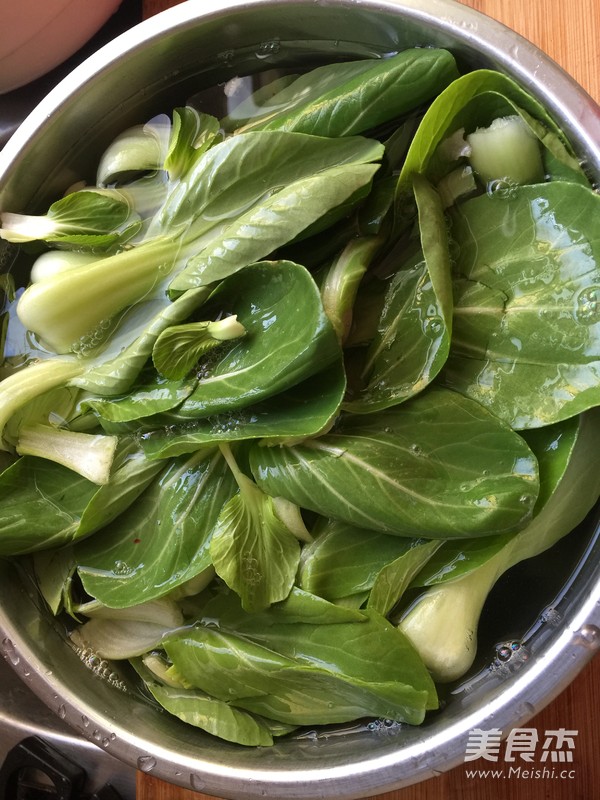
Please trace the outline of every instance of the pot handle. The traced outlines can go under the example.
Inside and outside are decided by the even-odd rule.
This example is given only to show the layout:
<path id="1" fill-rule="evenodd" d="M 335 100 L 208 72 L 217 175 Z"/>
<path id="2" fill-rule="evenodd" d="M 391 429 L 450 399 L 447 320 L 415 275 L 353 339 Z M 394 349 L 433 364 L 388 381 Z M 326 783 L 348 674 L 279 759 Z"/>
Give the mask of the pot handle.
<path id="1" fill-rule="evenodd" d="M 43 784 L 44 796 L 51 800 L 80 800 L 84 798 L 83 791 L 87 777 L 85 770 L 71 761 L 57 749 L 39 737 L 33 736 L 23 740 L 9 751 L 0 769 L 0 800 L 33 800 L 40 797 L 40 781 L 45 777 Z M 90 800 L 122 800 L 117 791 L 109 784 L 91 796 L 85 796 Z"/>

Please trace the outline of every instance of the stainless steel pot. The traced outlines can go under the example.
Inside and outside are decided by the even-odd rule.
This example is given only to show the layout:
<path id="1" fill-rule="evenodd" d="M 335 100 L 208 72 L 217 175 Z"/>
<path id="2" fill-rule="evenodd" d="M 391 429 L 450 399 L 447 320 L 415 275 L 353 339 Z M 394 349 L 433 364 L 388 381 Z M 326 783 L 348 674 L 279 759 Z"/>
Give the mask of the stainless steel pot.
<path id="1" fill-rule="evenodd" d="M 472 728 L 509 728 L 521 725 L 565 688 L 600 645 L 600 529 L 595 515 L 585 523 L 558 557 L 554 553 L 547 565 L 553 578 L 533 600 L 522 594 L 517 571 L 509 596 L 520 599 L 509 613 L 511 629 L 501 620 L 507 594 L 498 593 L 497 613 L 487 613 L 482 625 L 484 643 L 481 669 L 448 696 L 446 708 L 420 728 L 379 725 L 343 732 L 336 730 L 281 742 L 272 748 L 245 749 L 216 740 L 153 709 L 134 691 L 128 690 L 111 666 L 79 655 L 67 645 L 65 631 L 43 609 L 34 587 L 9 561 L 0 563 L 0 636 L 3 654 L 36 693 L 61 717 L 101 747 L 141 769 L 178 785 L 237 800 L 251 800 L 268 795 L 279 798 L 356 798 L 405 786 L 453 767 L 463 760 L 468 733 Z M 512 76 L 534 93 L 560 122 L 595 181 L 600 180 L 600 117 L 597 107 L 581 89 L 541 52 L 506 28 L 450 0 L 191 0 L 139 25 L 94 55 L 59 85 L 30 116 L 0 155 L 0 207 L 32 210 L 87 173 L 103 146 L 124 126 L 170 108 L 198 90 L 270 66 L 296 66 L 334 57 L 382 54 L 420 43 L 450 47 L 464 65 L 496 67 Z M 510 634 L 520 636 L 522 645 L 508 661 L 494 660 L 493 643 Z M 552 613 L 541 613 L 551 603 Z"/>

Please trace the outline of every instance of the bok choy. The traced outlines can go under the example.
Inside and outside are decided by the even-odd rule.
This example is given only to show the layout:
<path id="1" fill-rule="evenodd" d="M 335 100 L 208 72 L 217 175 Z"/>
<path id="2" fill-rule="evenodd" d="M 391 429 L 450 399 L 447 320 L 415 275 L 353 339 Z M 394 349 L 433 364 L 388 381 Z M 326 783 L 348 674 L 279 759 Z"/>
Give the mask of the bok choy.
<path id="1" fill-rule="evenodd" d="M 326 65 L 264 86 L 221 119 L 187 104 L 124 131 L 108 145 L 96 167 L 96 186 L 71 186 L 42 213 L 2 212 L 1 236 L 31 270 L 30 284 L 16 288 L 12 274 L 3 277 L 0 425 L 3 459 L 0 475 L 0 555 L 20 559 L 32 573 L 51 612 L 67 620 L 74 646 L 126 662 L 153 702 L 188 724 L 240 745 L 265 746 L 299 728 L 379 717 L 417 726 L 440 705 L 437 684 L 459 680 L 474 663 L 481 610 L 497 579 L 512 566 L 547 549 L 579 525 L 600 495 L 600 202 L 563 134 L 543 107 L 511 79 L 487 69 L 460 74 L 451 52 L 420 47 L 394 55 Z"/>

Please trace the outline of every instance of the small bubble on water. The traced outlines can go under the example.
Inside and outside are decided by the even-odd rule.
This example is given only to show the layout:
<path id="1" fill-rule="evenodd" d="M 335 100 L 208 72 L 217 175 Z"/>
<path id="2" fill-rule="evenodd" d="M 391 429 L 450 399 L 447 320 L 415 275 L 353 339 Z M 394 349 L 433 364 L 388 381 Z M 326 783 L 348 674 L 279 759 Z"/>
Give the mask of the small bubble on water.
<path id="1" fill-rule="evenodd" d="M 526 716 L 530 717 L 534 715 L 536 711 L 535 707 L 532 703 L 528 702 L 523 702 L 519 707 L 519 716 Z"/>
<path id="2" fill-rule="evenodd" d="M 575 643 L 583 646 L 591 650 L 597 650 L 600 646 L 600 628 L 592 624 L 584 624 L 579 630 L 575 632 L 574 639 Z"/>
<path id="3" fill-rule="evenodd" d="M 559 624 L 562 620 L 562 616 L 558 610 L 551 606 L 543 610 L 540 616 L 540 622 L 555 626 Z"/>
<path id="4" fill-rule="evenodd" d="M 489 196 L 493 196 L 505 199 L 510 199 L 514 197 L 517 187 L 515 184 L 504 178 L 505 179 L 498 179 L 487 182 L 486 191 Z"/>
<path id="5" fill-rule="evenodd" d="M 233 63 L 234 55 L 234 50 L 226 50 L 221 52 L 217 56 L 217 61 L 227 66 L 231 65 Z"/>
<path id="6" fill-rule="evenodd" d="M 394 733 L 401 728 L 401 724 L 389 718 L 385 718 L 383 719 L 379 719 L 369 722 L 366 727 L 368 731 L 381 735 L 389 735 Z"/>
<path id="7" fill-rule="evenodd" d="M 584 324 L 593 324 L 600 321 L 600 287 L 596 286 L 591 286 L 581 291 L 578 295 L 576 301 L 575 314 L 578 321 Z"/>
<path id="8" fill-rule="evenodd" d="M 512 656 L 514 651 L 511 645 L 501 645 L 497 650 L 497 657 L 500 662 L 505 662 L 509 661 Z"/>
<path id="9" fill-rule="evenodd" d="M 5 241 L 0 241 L 0 269 L 3 271 L 8 271 L 11 263 L 14 259 L 17 249 L 14 245 L 12 245 Z"/>
<path id="10" fill-rule="evenodd" d="M 190 784 L 193 789 L 199 791 L 205 788 L 205 782 L 200 776 L 195 773 L 190 773 Z"/>
<path id="11" fill-rule="evenodd" d="M 241 572 L 246 583 L 252 586 L 259 584 L 261 580 L 260 565 L 257 559 L 250 553 L 243 553 L 241 560 Z"/>
<path id="12" fill-rule="evenodd" d="M 142 772 L 147 773 L 151 772 L 155 767 L 157 763 L 155 757 L 149 756 L 140 756 L 137 760 L 137 765 L 138 769 Z"/>
<path id="13" fill-rule="evenodd" d="M 280 49 L 280 42 L 277 40 L 269 40 L 261 43 L 258 48 L 255 54 L 257 58 L 262 60 L 278 53 Z"/>
<path id="14" fill-rule="evenodd" d="M 444 326 L 441 317 L 437 316 L 432 316 L 424 319 L 422 326 L 423 332 L 426 336 L 433 337 L 438 336 L 442 331 Z"/>
<path id="15" fill-rule="evenodd" d="M 2 641 L 2 646 L 4 653 L 6 659 L 14 666 L 18 666 L 20 663 L 20 658 L 11 639 L 5 637 Z"/>
<path id="16" fill-rule="evenodd" d="M 497 668 L 507 669 L 512 672 L 518 670 L 529 660 L 529 650 L 520 642 L 515 640 L 497 645 L 496 650 L 496 656 L 495 663 Z"/>

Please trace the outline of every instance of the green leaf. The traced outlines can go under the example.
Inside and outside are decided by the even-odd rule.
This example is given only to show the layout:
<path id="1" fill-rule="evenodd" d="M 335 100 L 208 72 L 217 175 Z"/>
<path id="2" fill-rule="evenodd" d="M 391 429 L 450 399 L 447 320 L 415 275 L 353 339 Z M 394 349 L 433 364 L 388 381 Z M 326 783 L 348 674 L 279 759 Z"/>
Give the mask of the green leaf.
<path id="1" fill-rule="evenodd" d="M 357 622 L 361 623 L 365 622 L 365 614 L 357 609 L 350 609 L 335 604 L 322 597 L 294 585 L 287 597 L 282 601 L 276 603 L 261 611 L 248 613 L 242 608 L 239 596 L 222 586 L 213 597 L 204 604 L 198 614 L 198 618 L 207 624 L 213 619 L 217 619 L 223 628 L 242 633 L 262 630 L 264 632 L 273 625 L 295 625 L 301 623 L 313 625 L 328 625 Z"/>
<path id="2" fill-rule="evenodd" d="M 53 203 L 44 216 L 32 216 L 5 212 L 0 215 L 1 224 L 0 237 L 13 242 L 24 242 L 40 240 L 63 245 L 76 245 L 80 248 L 86 246 L 100 249 L 114 244 L 122 238 L 122 227 L 132 222 L 130 204 L 126 197 L 117 190 L 107 189 L 86 188 L 69 194 Z"/>
<path id="3" fill-rule="evenodd" d="M 210 293 L 209 289 L 203 288 L 187 292 L 172 302 L 167 297 L 156 297 L 139 303 L 125 315 L 116 331 L 112 335 L 109 345 L 97 355 L 91 354 L 89 358 L 79 360 L 86 368 L 69 382 L 96 394 L 113 396 L 123 394 L 130 391 L 148 360 L 159 335 L 170 326 L 184 321 L 199 307 L 204 303 Z"/>
<path id="4" fill-rule="evenodd" d="M 70 585 L 76 566 L 67 555 L 72 549 L 68 546 L 61 548 L 35 551 L 32 555 L 33 571 L 38 588 L 44 600 L 47 604 L 52 614 L 57 615 L 65 608 L 64 598 L 70 595 Z"/>
<path id="5" fill-rule="evenodd" d="M 344 201 L 346 191 L 368 184 L 375 165 L 364 167 L 382 156 L 383 147 L 377 142 L 355 136 L 340 142 L 324 138 L 284 132 L 263 132 L 234 137 L 211 148 L 199 158 L 185 178 L 172 186 L 162 206 L 144 229 L 143 240 L 135 245 L 93 263 L 71 269 L 28 287 L 18 302 L 21 321 L 55 352 L 85 351 L 86 355 L 106 341 L 106 327 L 120 320 L 127 308 L 126 316 L 138 317 L 139 307 L 149 301 L 161 299 L 164 307 L 166 287 L 194 256 L 199 256 L 231 225 L 236 226 L 238 217 L 256 212 L 266 225 L 267 238 L 273 234 L 269 247 L 285 243 L 287 237 L 279 225 L 269 225 L 266 209 L 260 214 L 261 203 L 271 207 L 274 195 L 299 181 L 298 193 L 291 190 L 295 201 L 299 200 L 305 180 L 332 169 L 357 174 L 354 179 L 342 177 L 324 190 L 335 206 Z M 253 235 L 235 256 L 236 270 L 269 253 L 261 239 L 253 241 Z M 304 208 L 293 206 L 292 215 L 303 228 L 321 214 L 320 200 L 308 193 L 309 204 Z M 120 349 L 130 348 L 136 336 L 130 330 Z M 237 226 L 243 240 L 248 232 Z"/>
<path id="6" fill-rule="evenodd" d="M 547 500 L 530 524 L 513 539 L 507 547 L 507 562 L 513 565 L 526 558 L 532 557 L 547 549 L 572 530 L 585 518 L 600 496 L 600 409 L 595 408 L 579 416 L 576 437 L 566 464 L 564 451 L 558 462 L 558 468 L 549 480 L 550 486 L 556 481 L 556 487 L 549 497 L 546 489 Z M 569 446 L 569 437 L 567 433 L 565 445 L 565 451 Z"/>
<path id="7" fill-rule="evenodd" d="M 337 415 L 345 392 L 346 383 L 344 370 L 341 361 L 283 392 L 254 405 L 182 424 L 174 424 L 165 414 L 163 427 L 142 434 L 140 444 L 149 458 L 165 458 L 193 451 L 204 445 L 252 439 L 262 439 L 265 445 L 282 441 L 307 438 L 328 429 Z"/>
<path id="8" fill-rule="evenodd" d="M 75 474 L 71 470 L 41 458 L 24 456 L 0 474 L 0 519 L 2 523 L 2 537 L 0 541 L 0 552 L 4 555 L 15 555 L 21 553 L 28 553 L 41 548 L 59 546 L 72 540 L 77 534 L 80 519 L 89 501 L 98 489 L 97 485 Z"/>
<path id="9" fill-rule="evenodd" d="M 390 563 L 385 565 L 376 576 L 368 601 L 367 608 L 375 610 L 384 616 L 389 614 L 397 604 L 411 584 L 412 579 L 429 560 L 441 546 L 442 542 L 438 540 L 427 541 L 418 539 L 406 552 Z"/>
<path id="10" fill-rule="evenodd" d="M 395 628 L 377 614 L 361 614 L 361 621 L 328 623 L 295 620 L 293 625 L 279 617 L 279 605 L 258 614 L 246 614 L 239 606 L 236 614 L 231 614 L 231 603 L 235 602 L 231 596 L 225 599 L 226 614 L 238 620 L 231 630 L 226 624 L 214 625 L 219 603 L 219 598 L 207 608 L 212 624 L 174 633 L 165 639 L 164 646 L 178 673 L 187 681 L 212 695 L 273 719 L 293 724 L 314 724 L 345 721 L 363 716 L 381 716 L 415 722 L 422 720 L 425 710 L 436 706 L 437 701 L 433 684 L 409 643 Z M 336 614 L 357 614 L 351 610 L 337 609 Z"/>
<path id="11" fill-rule="evenodd" d="M 257 109 L 253 99 L 233 110 L 222 122 L 226 130 L 248 130 L 253 129 L 298 131 L 332 137 L 341 137 L 363 132 L 402 115 L 428 101 L 458 75 L 453 56 L 448 51 L 429 48 L 409 49 L 390 57 L 331 64 L 317 68 L 299 77 Z"/>
<path id="12" fill-rule="evenodd" d="M 14 555 L 52 547 L 59 547 L 94 532 L 110 522 L 135 500 L 158 471 L 164 467 L 160 462 L 150 462 L 132 450 L 131 443 L 124 443 L 115 461 L 109 482 L 100 487 L 61 465 L 39 458 L 24 456 L 0 474 L 0 523 L 3 531 L 0 540 L 0 554 Z"/>
<path id="13" fill-rule="evenodd" d="M 249 641 L 245 638 L 203 627 L 169 636 L 163 645 L 178 670 L 189 682 L 211 695 L 257 714 L 286 723 L 297 725 L 323 724 L 348 721 L 367 716 L 380 716 L 419 724 L 423 718 L 428 701 L 428 692 L 415 689 L 397 680 L 388 682 L 362 681 L 299 663 Z M 351 644 L 363 645 L 359 640 Z"/>
<path id="14" fill-rule="evenodd" d="M 494 556 L 508 544 L 516 534 L 512 533 L 443 542 L 441 547 L 432 556 L 414 578 L 411 586 L 430 586 L 459 578 L 477 568 Z"/>
<path id="15" fill-rule="evenodd" d="M 98 531 L 116 519 L 134 503 L 164 466 L 150 460 L 139 450 L 136 438 L 122 438 L 119 444 L 109 482 L 100 488 L 90 499 L 82 514 L 79 525 L 79 533 L 81 537 Z"/>
<path id="16" fill-rule="evenodd" d="M 452 326 L 452 296 L 451 269 L 445 219 L 439 196 L 422 176 L 414 176 L 413 186 L 418 210 L 420 237 L 420 251 L 418 263 L 401 268 L 393 277 L 389 285 L 374 341 L 371 345 L 363 372 L 368 380 L 362 391 L 355 397 L 351 395 L 343 407 L 355 413 L 366 413 L 383 409 L 402 402 L 423 390 L 437 376 L 448 356 Z"/>
<path id="17" fill-rule="evenodd" d="M 149 232 L 161 234 L 167 229 L 178 230 L 180 226 L 192 224 L 185 234 L 188 240 L 194 240 L 222 224 L 227 225 L 283 188 L 333 168 L 352 167 L 378 160 L 383 155 L 383 147 L 376 141 L 360 137 L 352 137 L 341 142 L 322 137 L 280 131 L 276 132 L 256 132 L 228 138 L 206 151 L 194 164 L 192 168 L 174 188 L 153 221 Z"/>
<path id="18" fill-rule="evenodd" d="M 147 382 L 133 386 L 129 392 L 116 397 L 86 397 L 82 403 L 82 410 L 91 409 L 105 421 L 117 423 L 134 421 L 176 408 L 193 392 L 197 384 L 196 376 L 186 379 L 172 380 L 164 378 L 155 373 L 148 376 Z"/>
<path id="19" fill-rule="evenodd" d="M 249 613 L 240 606 L 240 601 L 232 594 L 219 593 L 205 606 L 203 621 L 206 625 L 217 620 L 221 630 L 242 636 L 279 654 L 314 667 L 322 667 L 334 673 L 363 681 L 387 682 L 396 679 L 408 685 L 425 689 L 430 695 L 430 700 L 435 702 L 435 690 L 409 643 L 396 636 L 396 630 L 377 612 L 341 608 L 308 593 L 294 590 L 287 600 L 259 613 Z"/>
<path id="20" fill-rule="evenodd" d="M 212 351 L 208 360 L 200 364 L 198 386 L 177 410 L 177 417 L 181 420 L 200 418 L 245 407 L 283 391 L 339 360 L 340 348 L 335 334 L 323 310 L 318 289 L 309 273 L 299 265 L 284 261 L 256 263 L 224 281 L 214 295 L 207 309 L 211 316 L 220 310 L 233 310 L 247 332 L 244 338 L 227 343 L 223 353 L 219 350 Z"/>
<path id="21" fill-rule="evenodd" d="M 247 746 L 269 746 L 273 744 L 273 739 L 268 727 L 260 719 L 225 702 L 214 698 L 198 690 L 169 686 L 161 682 L 145 667 L 140 659 L 133 659 L 132 664 L 144 682 L 145 686 L 159 704 L 167 711 L 189 725 L 200 728 L 224 740 Z"/>
<path id="22" fill-rule="evenodd" d="M 259 448 L 253 445 L 250 452 L 251 469 L 259 486 L 272 495 L 284 497 L 304 508 L 366 528 L 414 537 L 447 538 L 486 535 L 520 529 L 530 520 L 539 489 L 536 459 L 522 439 L 478 404 L 447 389 L 431 389 L 399 407 L 369 415 L 345 417 L 334 432 L 295 447 Z"/>
<path id="23" fill-rule="evenodd" d="M 533 186 L 513 187 L 508 198 L 501 193 L 478 197 L 461 204 L 454 215 L 453 237 L 458 246 L 454 328 L 451 352 L 442 377 L 446 385 L 478 401 L 517 430 L 551 424 L 577 414 L 600 401 L 600 196 L 581 185 L 558 182 Z"/>
<path id="24" fill-rule="evenodd" d="M 306 545 L 303 549 L 297 582 L 299 586 L 307 591 L 333 601 L 371 589 L 378 573 L 383 567 L 408 551 L 417 540 L 395 536 L 384 533 L 359 528 L 347 523 L 329 519 L 312 532 L 316 537 L 313 543 Z"/>
<path id="25" fill-rule="evenodd" d="M 285 186 L 233 221 L 199 253 L 190 259 L 187 266 L 171 283 L 170 290 L 177 292 L 222 280 L 245 266 L 268 256 L 278 248 L 289 242 L 314 222 L 321 219 L 330 209 L 335 208 L 367 187 L 379 168 L 377 164 L 359 164 L 350 166 L 333 167 Z M 359 198 L 367 191 L 357 194 Z"/>
<path id="26" fill-rule="evenodd" d="M 134 502 L 163 467 L 155 462 L 150 462 L 136 447 L 133 441 L 124 440 L 120 444 L 109 487 L 103 487 L 94 493 L 81 514 L 76 539 L 96 532 L 116 518 Z M 72 544 L 54 549 L 36 550 L 33 554 L 34 569 L 41 593 L 55 615 L 65 606 L 71 613 L 72 599 L 72 581 L 77 565 Z"/>
<path id="27" fill-rule="evenodd" d="M 550 499 L 564 477 L 580 434 L 581 426 L 580 416 L 553 425 L 528 431 L 523 434 L 537 459 L 540 476 L 540 490 L 534 511 L 534 515 L 540 512 Z M 501 550 L 518 534 L 513 533 L 494 536 L 444 542 L 439 550 L 435 552 L 413 581 L 412 586 L 429 586 L 458 578 L 479 567 Z"/>
<path id="28" fill-rule="evenodd" d="M 103 533 L 81 543 L 74 552 L 80 578 L 87 593 L 111 608 L 122 608 L 163 596 L 210 566 L 209 544 L 212 533 L 222 507 L 233 495 L 234 483 L 224 461 L 218 452 L 205 449 L 190 456 L 174 460 L 126 513 L 122 515 Z"/>
<path id="29" fill-rule="evenodd" d="M 268 607 L 272 603 L 285 599 L 292 588 L 300 556 L 300 543 L 277 514 L 273 499 L 260 490 L 250 479 L 240 472 L 227 445 L 221 445 L 221 449 L 239 486 L 239 492 L 224 505 L 215 526 L 210 545 L 210 553 L 216 573 L 240 596 L 243 608 L 248 611 L 258 611 Z"/>
<path id="30" fill-rule="evenodd" d="M 600 496 L 600 410 L 594 409 L 581 415 L 576 444 L 571 450 L 568 465 L 550 498 L 529 525 L 506 542 L 504 546 L 491 553 L 481 553 L 479 563 L 471 570 L 453 579 L 429 587 L 411 606 L 399 625 L 415 645 L 437 681 L 455 680 L 468 670 L 475 657 L 477 627 L 482 608 L 488 595 L 498 578 L 511 567 L 525 559 L 533 557 L 546 550 L 571 531 L 585 518 Z"/>
<path id="31" fill-rule="evenodd" d="M 172 181 L 179 179 L 187 173 L 196 161 L 215 141 L 219 133 L 220 128 L 218 120 L 212 116 L 198 111 L 190 106 L 176 108 L 173 112 L 173 124 L 168 150 L 163 167 L 167 170 Z"/>
<path id="32" fill-rule="evenodd" d="M 342 343 L 346 339 L 351 328 L 354 302 L 362 279 L 375 255 L 382 245 L 381 240 L 375 236 L 369 236 L 351 240 L 334 261 L 328 270 L 321 285 L 321 295 L 324 309 Z"/>
<path id="33" fill-rule="evenodd" d="M 178 380 L 183 378 L 193 369 L 200 357 L 224 341 L 239 338 L 245 335 L 245 330 L 234 314 L 218 321 L 195 322 L 169 327 L 160 334 L 154 345 L 152 356 L 154 365 L 158 373 L 172 380 Z"/>

